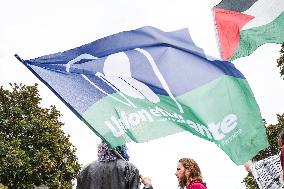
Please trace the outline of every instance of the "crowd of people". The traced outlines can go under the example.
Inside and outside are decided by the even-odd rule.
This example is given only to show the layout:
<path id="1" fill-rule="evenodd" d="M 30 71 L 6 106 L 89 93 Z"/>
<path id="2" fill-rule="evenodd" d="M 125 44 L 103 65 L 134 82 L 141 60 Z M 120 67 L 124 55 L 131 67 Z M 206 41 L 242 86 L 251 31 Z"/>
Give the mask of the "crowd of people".
<path id="1" fill-rule="evenodd" d="M 98 145 L 98 159 L 83 168 L 77 178 L 77 189 L 139 189 L 141 184 L 143 184 L 143 189 L 153 189 L 152 183 L 149 177 L 142 176 L 136 166 L 129 162 L 129 156 L 125 145 L 120 146 L 112 149 L 107 143 L 103 142 Z M 203 181 L 201 171 L 197 163 L 193 159 L 189 158 L 183 158 L 178 161 L 176 172 L 175 174 L 178 180 L 178 184 L 180 188 L 193 189 L 207 189 L 206 185 Z"/>
<path id="2" fill-rule="evenodd" d="M 143 184 L 143 189 L 153 189 L 152 183 L 149 177 L 142 176 L 136 166 L 129 162 L 129 156 L 125 145 L 120 146 L 113 149 L 105 142 L 101 142 L 98 146 L 98 159 L 95 161 L 84 167 L 78 176 L 77 181 L 77 189 L 139 189 L 141 184 Z M 203 180 L 200 168 L 196 162 L 196 161 L 188 157 L 186 158 L 182 158 L 177 162 L 177 166 L 175 174 L 177 178 L 178 182 L 178 187 L 182 189 L 207 189 L 206 183 Z M 279 135 L 278 140 L 278 144 L 280 151 L 280 161 L 282 169 L 283 171 L 284 167 L 284 129 Z M 251 171 L 252 162 L 250 161 L 244 165 L 247 171 Z M 282 181 L 284 177 L 284 171 L 283 176 Z"/>

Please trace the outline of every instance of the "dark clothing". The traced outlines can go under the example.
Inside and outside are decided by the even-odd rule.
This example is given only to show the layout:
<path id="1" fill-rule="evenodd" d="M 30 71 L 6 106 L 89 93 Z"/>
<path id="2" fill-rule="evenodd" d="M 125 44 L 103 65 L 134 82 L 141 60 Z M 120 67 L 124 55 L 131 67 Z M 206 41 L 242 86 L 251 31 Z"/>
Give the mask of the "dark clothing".
<path id="1" fill-rule="evenodd" d="M 139 189 L 139 184 L 140 178 L 138 169 L 134 165 L 127 161 L 119 159 L 107 162 L 103 162 L 97 161 L 93 162 L 84 168 L 79 175 L 77 179 L 77 189 Z"/>
<path id="2" fill-rule="evenodd" d="M 284 148 L 282 145 L 280 155 L 280 160 L 282 168 L 284 167 Z"/>
<path id="3" fill-rule="evenodd" d="M 206 184 L 201 181 L 197 180 L 196 180 L 194 181 L 193 181 L 189 184 L 187 185 L 186 189 L 207 189 Z"/>
<path id="4" fill-rule="evenodd" d="M 284 178 L 284 146 L 281 147 L 280 158 L 281 165 L 283 172 L 283 180 Z"/>

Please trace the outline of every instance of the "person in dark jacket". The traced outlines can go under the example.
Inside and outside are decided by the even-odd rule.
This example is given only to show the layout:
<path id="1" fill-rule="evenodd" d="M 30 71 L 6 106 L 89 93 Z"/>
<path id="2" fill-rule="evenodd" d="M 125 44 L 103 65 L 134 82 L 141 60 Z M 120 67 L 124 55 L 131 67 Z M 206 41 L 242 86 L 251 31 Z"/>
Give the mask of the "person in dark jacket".
<path id="1" fill-rule="evenodd" d="M 153 189 L 150 178 L 139 175 L 139 171 L 136 166 L 129 162 L 129 157 L 126 146 L 124 145 L 118 147 L 113 150 L 104 142 L 98 145 L 98 159 L 95 161 L 84 167 L 77 177 L 77 189 L 140 189 L 140 180 L 144 185 L 144 189 Z"/>

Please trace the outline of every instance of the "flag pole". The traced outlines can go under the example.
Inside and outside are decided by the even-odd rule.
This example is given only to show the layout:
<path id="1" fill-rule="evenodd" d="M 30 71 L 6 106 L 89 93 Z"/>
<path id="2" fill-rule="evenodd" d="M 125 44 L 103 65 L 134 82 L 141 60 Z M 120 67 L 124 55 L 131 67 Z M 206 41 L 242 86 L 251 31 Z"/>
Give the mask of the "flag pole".
<path id="1" fill-rule="evenodd" d="M 121 159 L 125 161 L 127 160 L 120 154 L 119 154 L 117 150 L 113 149 L 112 149 L 116 156 L 117 156 Z"/>
<path id="2" fill-rule="evenodd" d="M 24 60 L 18 56 L 18 54 L 13 55 L 22 63 L 24 63 Z"/>

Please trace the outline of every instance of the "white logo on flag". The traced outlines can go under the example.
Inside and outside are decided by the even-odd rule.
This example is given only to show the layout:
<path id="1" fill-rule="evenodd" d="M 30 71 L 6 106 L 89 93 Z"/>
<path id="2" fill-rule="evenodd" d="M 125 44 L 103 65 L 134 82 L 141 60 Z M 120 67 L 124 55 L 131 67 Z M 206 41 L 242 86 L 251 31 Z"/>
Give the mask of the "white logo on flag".
<path id="1" fill-rule="evenodd" d="M 104 62 L 103 73 L 97 71 L 96 75 L 101 79 L 120 95 L 125 101 L 119 99 L 109 94 L 91 81 L 90 81 L 86 75 L 81 74 L 83 78 L 87 80 L 91 85 L 95 87 L 102 92 L 107 95 L 119 102 L 132 107 L 136 108 L 135 104 L 130 100 L 127 96 L 139 99 L 146 99 L 151 102 L 155 104 L 160 102 L 160 98 L 145 84 L 132 77 L 130 66 L 130 62 L 128 57 L 126 53 L 122 52 L 120 52 L 113 54 L 109 55 Z M 159 80 L 163 87 L 170 97 L 176 104 L 181 114 L 184 112 L 181 106 L 177 101 L 170 90 L 170 89 L 164 78 L 160 72 L 152 56 L 146 51 L 142 49 L 138 48 L 135 50 L 143 54 L 148 60 L 155 74 Z M 86 54 L 81 54 L 81 55 L 72 60 L 67 63 L 66 68 L 66 72 L 70 72 L 71 65 L 83 59 L 91 60 L 98 59 L 92 55 Z"/>

